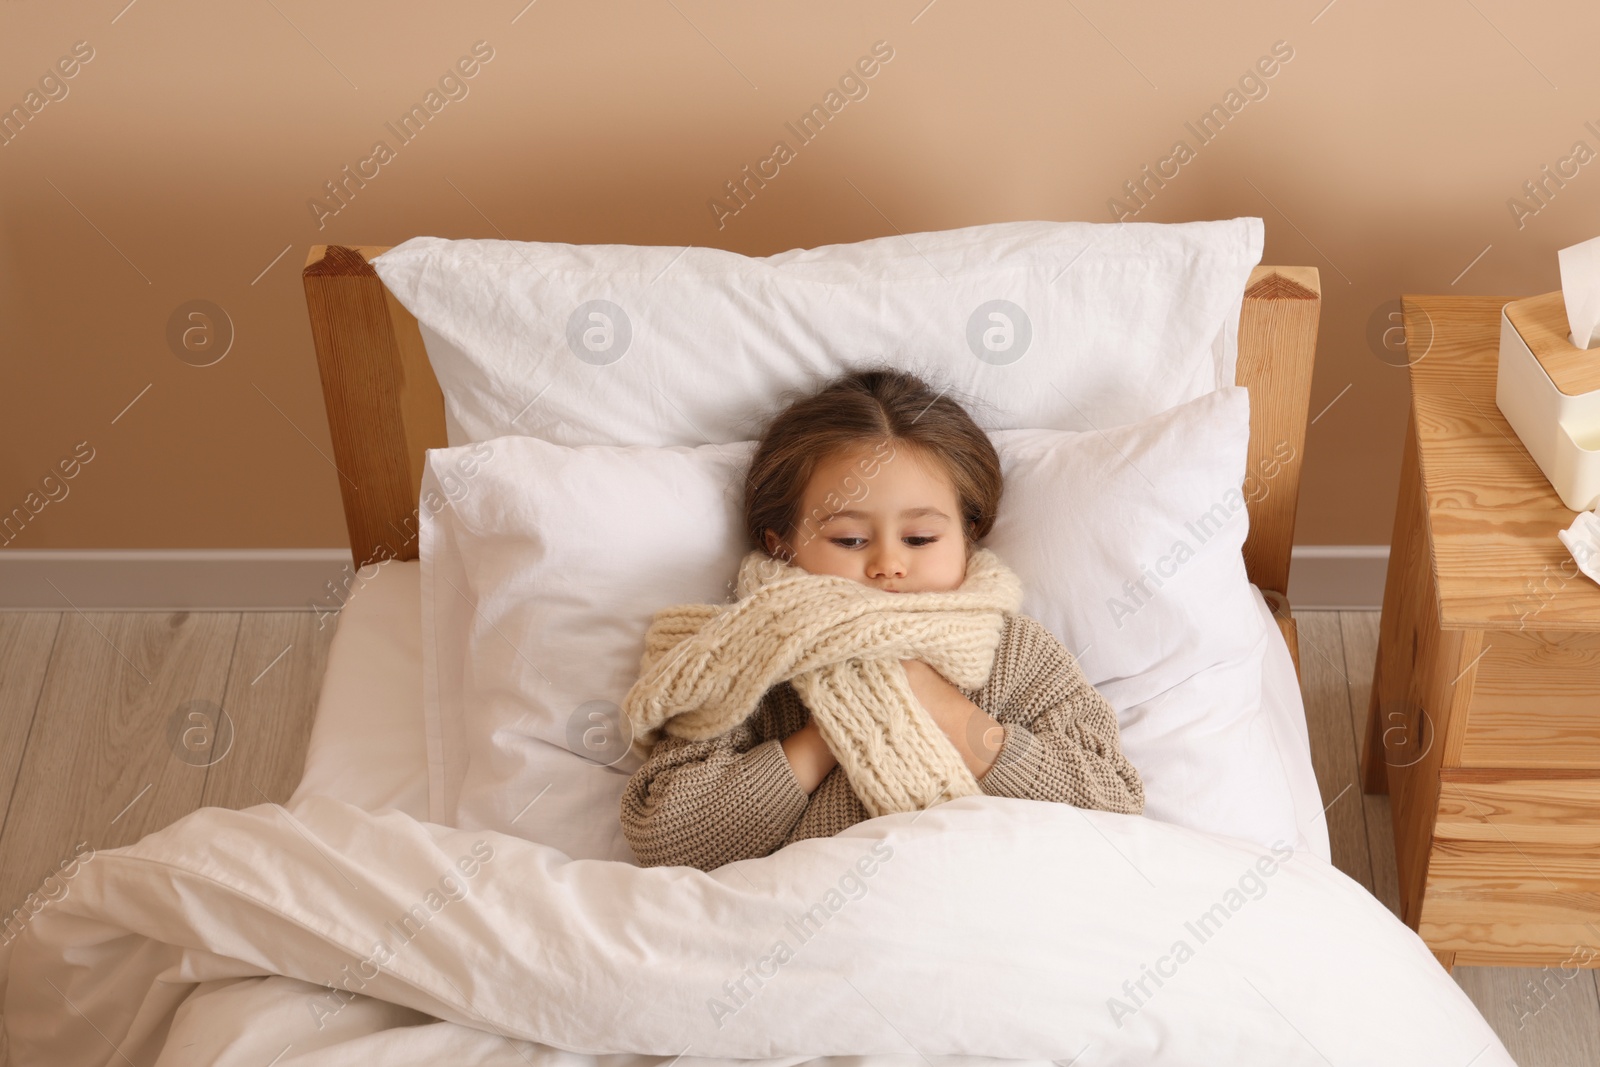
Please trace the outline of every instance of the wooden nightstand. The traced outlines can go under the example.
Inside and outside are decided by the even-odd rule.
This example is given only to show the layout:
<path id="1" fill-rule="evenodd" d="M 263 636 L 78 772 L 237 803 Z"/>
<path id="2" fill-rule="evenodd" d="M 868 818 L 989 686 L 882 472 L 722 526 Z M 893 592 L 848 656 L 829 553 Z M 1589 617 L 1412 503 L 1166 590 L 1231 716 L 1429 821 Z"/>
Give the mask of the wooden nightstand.
<path id="1" fill-rule="evenodd" d="M 1390 792 L 1403 918 L 1446 965 L 1600 966 L 1600 586 L 1581 573 L 1556 536 L 1577 514 L 1565 508 L 1495 404 L 1500 308 L 1511 298 L 1404 296 L 1403 306 L 1412 396 L 1362 767 L 1366 792 Z"/>

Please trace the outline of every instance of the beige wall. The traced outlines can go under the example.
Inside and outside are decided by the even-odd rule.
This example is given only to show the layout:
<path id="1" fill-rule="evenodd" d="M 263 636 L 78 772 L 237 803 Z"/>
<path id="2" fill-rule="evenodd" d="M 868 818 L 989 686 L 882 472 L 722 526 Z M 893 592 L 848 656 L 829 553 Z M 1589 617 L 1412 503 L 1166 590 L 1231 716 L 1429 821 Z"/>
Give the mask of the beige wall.
<path id="1" fill-rule="evenodd" d="M 312 243 L 391 244 L 418 235 L 720 246 L 747 254 L 1020 218 L 1109 220 L 1108 201 L 1193 134 L 1187 129 L 1265 56 L 1293 49 L 1212 142 L 1200 146 L 1134 218 L 1162 222 L 1259 214 L 1266 221 L 1266 262 L 1317 265 L 1326 299 L 1312 411 L 1338 399 L 1310 428 L 1297 540 L 1304 545 L 1388 542 L 1408 393 L 1403 372 L 1369 346 L 1368 323 L 1402 292 L 1530 294 L 1557 288 L 1556 248 L 1600 233 L 1600 162 L 1582 165 L 1539 212 L 1516 219 L 1507 201 L 1582 143 L 1600 152 L 1600 80 L 1592 55 L 1600 9 L 1574 0 L 1526 8 L 1506 0 L 1459 3 L 1227 3 L 826 3 L 778 15 L 771 6 L 684 0 L 603 5 L 543 0 L 518 13 L 522 0 L 470 5 L 153 0 L 61 5 L 31 1 L 0 4 L 0 104 L 15 104 L 83 40 L 94 53 L 0 152 L 0 435 L 0 511 L 19 505 L 62 460 L 77 474 L 10 544 L 13 548 L 295 547 L 345 544 L 340 500 L 297 270 Z M 881 39 L 894 53 L 818 137 L 721 228 L 707 202 L 778 139 Z M 494 52 L 423 130 L 320 228 L 307 200 L 392 133 L 385 130 L 481 40 Z M 237 335 L 226 357 L 205 368 L 180 362 L 165 339 L 169 315 L 196 298 L 225 308 Z M 81 441 L 94 458 L 71 466 Z"/>

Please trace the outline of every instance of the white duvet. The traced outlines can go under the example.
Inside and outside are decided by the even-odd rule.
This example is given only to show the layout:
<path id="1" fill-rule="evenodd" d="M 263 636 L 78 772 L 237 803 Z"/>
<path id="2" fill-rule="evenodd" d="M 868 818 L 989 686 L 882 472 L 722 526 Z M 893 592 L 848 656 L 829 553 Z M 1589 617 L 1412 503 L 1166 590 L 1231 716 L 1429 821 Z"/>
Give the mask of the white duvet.
<path id="1" fill-rule="evenodd" d="M 711 872 L 569 858 L 550 847 L 487 831 L 459 830 L 312 795 L 287 808 L 201 809 L 133 845 L 84 857 L 0 957 L 12 1064 L 186 1065 L 525 1064 L 605 1055 L 609 1066 L 741 1058 L 791 1064 L 821 1056 L 984 1057 L 1090 1065 L 1513 1064 L 1486 1022 L 1417 938 L 1359 885 L 1314 855 L 1270 849 L 1141 817 L 983 795 L 875 820 Z"/>

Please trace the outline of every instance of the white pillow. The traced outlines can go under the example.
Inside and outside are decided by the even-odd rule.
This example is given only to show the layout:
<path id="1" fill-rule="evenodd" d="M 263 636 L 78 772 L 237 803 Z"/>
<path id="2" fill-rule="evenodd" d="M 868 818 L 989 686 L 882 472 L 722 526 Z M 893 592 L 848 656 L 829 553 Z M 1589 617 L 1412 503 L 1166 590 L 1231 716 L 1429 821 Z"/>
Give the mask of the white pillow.
<path id="1" fill-rule="evenodd" d="M 617 820 L 625 777 L 636 768 L 618 704 L 637 675 L 644 633 L 654 612 L 673 603 L 730 601 L 737 564 L 745 551 L 739 492 L 754 442 L 694 447 L 562 446 L 532 438 L 506 437 L 478 445 L 430 451 L 423 481 L 423 667 L 430 756 L 430 820 L 510 833 L 552 845 L 576 858 L 633 859 Z M 1239 555 L 1246 524 L 1241 512 L 1221 528 L 1120 628 L 1103 597 L 1166 552 L 1205 502 L 1228 498 L 1243 482 L 1249 397 L 1236 385 L 1204 396 L 1138 424 L 1089 433 L 1029 431 L 994 435 L 1008 481 L 995 530 L 984 543 L 1016 570 L 1026 590 L 1023 607 L 1080 657 L 1085 674 L 1118 710 L 1126 752 L 1144 778 L 1151 818 L 1263 843 L 1297 839 L 1292 796 L 1260 704 L 1266 634 Z"/>
<path id="2" fill-rule="evenodd" d="M 640 762 L 628 754 L 631 738 L 617 704 L 637 677 L 645 630 L 654 612 L 675 603 L 730 599 L 741 539 L 739 491 L 754 443 L 692 447 L 600 446 L 569 448 L 526 437 L 506 437 L 466 446 L 428 451 L 423 477 L 420 539 L 424 709 L 429 747 L 430 821 L 472 829 L 493 829 L 555 846 L 571 857 L 636 861 L 620 830 L 619 809 L 623 784 Z"/>
<path id="3" fill-rule="evenodd" d="M 879 360 L 947 382 L 975 399 L 974 418 L 988 430 L 1033 427 L 1083 430 L 1135 422 L 1235 381 L 1238 318 L 1243 291 L 1263 249 L 1260 217 L 1181 223 L 1007 222 L 748 257 L 721 249 L 412 238 L 372 261 L 384 284 L 418 320 L 432 367 L 443 390 L 450 446 L 517 433 L 564 444 L 690 445 L 751 439 L 790 389 L 808 390 L 841 373 Z"/>
<path id="4" fill-rule="evenodd" d="M 1079 433 L 1039 430 L 1000 431 L 990 435 L 1002 460 L 1005 485 L 996 524 L 984 543 L 1019 570 L 1025 592 L 1022 609 L 1059 636 L 1081 661 L 1087 678 L 1119 708 L 1143 703 L 1212 664 L 1239 658 L 1256 644 L 1261 624 L 1241 552 L 1250 521 L 1242 488 L 1248 459 L 1250 395 L 1245 387 L 1229 385 L 1134 426 Z"/>

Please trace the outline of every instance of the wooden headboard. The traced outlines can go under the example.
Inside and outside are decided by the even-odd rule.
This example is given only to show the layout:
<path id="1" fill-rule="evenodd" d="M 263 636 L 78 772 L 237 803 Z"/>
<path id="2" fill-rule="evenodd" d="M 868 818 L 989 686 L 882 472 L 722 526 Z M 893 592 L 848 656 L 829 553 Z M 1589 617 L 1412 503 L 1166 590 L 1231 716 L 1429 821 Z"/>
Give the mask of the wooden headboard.
<path id="1" fill-rule="evenodd" d="M 415 318 L 390 294 L 369 262 L 387 247 L 312 246 L 303 278 L 354 561 L 357 567 L 386 559 L 417 559 L 417 515 L 425 449 L 447 446 L 442 393 L 433 374 Z M 1315 267 L 1258 266 L 1252 271 L 1240 311 L 1236 381 L 1250 392 L 1251 430 L 1245 486 L 1250 528 L 1243 552 L 1250 580 L 1261 589 L 1276 613 L 1298 667 L 1298 649 L 1286 596 L 1320 306 L 1320 278 Z"/>

